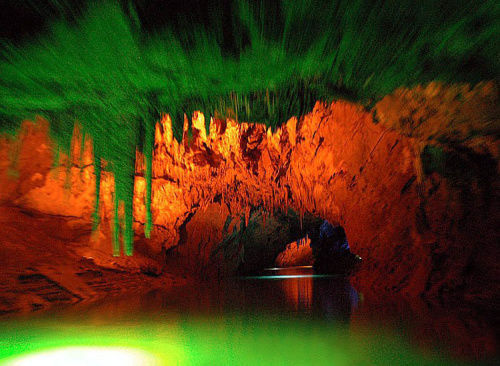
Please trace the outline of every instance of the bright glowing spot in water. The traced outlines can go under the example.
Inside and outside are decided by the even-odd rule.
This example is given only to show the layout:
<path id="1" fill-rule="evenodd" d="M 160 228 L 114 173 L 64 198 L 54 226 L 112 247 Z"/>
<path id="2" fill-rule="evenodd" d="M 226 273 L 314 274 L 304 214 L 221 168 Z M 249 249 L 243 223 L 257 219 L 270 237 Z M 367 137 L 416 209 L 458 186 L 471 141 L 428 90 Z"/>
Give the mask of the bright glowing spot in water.
<path id="1" fill-rule="evenodd" d="M 38 353 L 21 356 L 6 362 L 5 365 L 12 366 L 25 366 L 29 365 L 46 366 L 90 366 L 108 366 L 112 365 L 129 366 L 143 365 L 150 366 L 160 365 L 160 362 L 150 354 L 143 351 L 128 348 L 112 347 L 67 347 L 43 351 Z"/>
<path id="2" fill-rule="evenodd" d="M 300 269 L 304 268 L 305 269 L 313 268 L 313 266 L 309 265 L 305 265 L 307 266 L 302 266 L 284 267 L 280 267 L 266 268 L 263 270 L 272 271 L 280 271 L 287 270 Z"/>
<path id="3" fill-rule="evenodd" d="M 281 280 L 285 279 L 306 278 L 332 278 L 336 276 L 332 275 L 264 275 L 262 276 L 246 276 L 241 278 L 244 279 L 253 279 L 272 280 L 277 279 Z"/>

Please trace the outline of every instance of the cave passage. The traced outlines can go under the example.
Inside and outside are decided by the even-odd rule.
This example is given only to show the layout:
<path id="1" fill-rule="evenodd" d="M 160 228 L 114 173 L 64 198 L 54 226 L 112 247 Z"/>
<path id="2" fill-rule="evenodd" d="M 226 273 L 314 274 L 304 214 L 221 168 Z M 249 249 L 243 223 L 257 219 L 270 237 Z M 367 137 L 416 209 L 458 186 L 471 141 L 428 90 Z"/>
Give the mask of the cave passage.
<path id="1" fill-rule="evenodd" d="M 0 12 L 0 364 L 76 365 L 100 364 L 139 365 L 437 365 L 500 364 L 498 327 L 500 215 L 500 2 L 496 0 L 101 0 L 3 0 Z"/>
<path id="2" fill-rule="evenodd" d="M 301 252 L 300 258 L 310 253 L 314 269 L 318 272 L 334 273 L 348 275 L 362 259 L 351 252 L 345 230 L 341 225 L 333 225 L 326 220 L 323 220 L 320 226 L 311 227 L 306 236 L 297 240 L 295 247 L 292 245 L 287 246 L 286 253 L 280 253 L 275 263 L 285 263 L 290 264 L 285 256 L 294 257 L 298 256 L 293 252 Z M 299 259 L 297 264 L 307 264 L 304 259 Z M 297 262 L 297 260 L 292 260 L 292 262 Z"/>
<path id="3" fill-rule="evenodd" d="M 287 215 L 281 219 L 290 224 L 290 238 L 294 238 L 275 258 L 274 263 L 277 267 L 286 267 L 309 266 L 314 268 L 317 273 L 326 273 L 344 275 L 350 275 L 361 261 L 360 257 L 351 252 L 345 230 L 340 224 L 332 224 L 327 220 L 320 217 L 307 213 L 300 218 L 299 222 L 297 222 L 297 214 L 289 209 Z M 295 239 L 293 235 L 300 235 L 299 238 Z"/>
<path id="4" fill-rule="evenodd" d="M 284 211 L 280 210 L 272 212 L 259 208 L 255 208 L 250 211 L 248 219 L 228 216 L 223 227 L 223 240 L 212 249 L 211 257 L 222 251 L 224 257 L 236 257 L 235 265 L 239 274 L 251 274 L 260 273 L 264 268 L 281 267 L 313 266 L 314 258 L 310 238 L 314 237 L 319 244 L 320 231 L 325 220 L 319 216 L 308 213 L 301 214 L 292 209 Z M 224 263 L 215 263 L 215 265 L 224 265 Z M 324 246 L 330 246 L 325 241 Z M 318 256 L 322 255 L 318 249 Z"/>

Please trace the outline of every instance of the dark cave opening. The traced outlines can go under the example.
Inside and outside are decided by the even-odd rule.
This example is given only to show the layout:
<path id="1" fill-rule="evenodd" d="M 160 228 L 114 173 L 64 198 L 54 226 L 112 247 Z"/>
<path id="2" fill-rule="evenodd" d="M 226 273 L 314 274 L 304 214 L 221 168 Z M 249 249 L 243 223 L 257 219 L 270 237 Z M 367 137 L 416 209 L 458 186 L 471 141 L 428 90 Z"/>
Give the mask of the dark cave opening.
<path id="1" fill-rule="evenodd" d="M 232 220 L 229 216 L 226 221 L 224 230 L 226 233 L 223 240 L 215 248 L 213 253 L 229 248 L 238 248 L 238 260 L 236 272 L 242 275 L 259 272 L 266 268 L 275 267 L 283 267 L 309 266 L 314 267 L 316 273 L 331 273 L 347 275 L 356 268 L 360 261 L 360 257 L 351 252 L 344 228 L 338 224 L 332 224 L 320 216 L 306 212 L 302 215 L 291 209 L 284 212 L 277 212 L 273 214 L 257 209 L 251 213 L 247 224 L 234 227 L 232 232 L 227 230 Z"/>

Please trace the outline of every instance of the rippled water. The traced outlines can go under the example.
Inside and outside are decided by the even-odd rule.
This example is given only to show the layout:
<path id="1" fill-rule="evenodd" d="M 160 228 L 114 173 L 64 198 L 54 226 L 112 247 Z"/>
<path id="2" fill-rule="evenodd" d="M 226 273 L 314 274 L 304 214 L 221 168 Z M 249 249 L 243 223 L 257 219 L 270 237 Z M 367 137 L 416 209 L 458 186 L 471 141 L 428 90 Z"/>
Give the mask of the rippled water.
<path id="1" fill-rule="evenodd" d="M 387 306 L 366 299 L 345 279 L 340 277 L 315 275 L 310 267 L 309 268 L 269 269 L 258 275 L 237 278 L 217 283 L 202 283 L 177 289 L 170 292 L 152 291 L 141 296 L 105 300 L 90 306 L 78 306 L 21 318 L 0 321 L 0 360 L 20 364 L 101 364 L 108 365 L 113 362 L 123 364 L 252 365 L 454 365 L 469 362 L 452 348 L 479 345 L 495 348 L 486 329 L 477 340 L 473 334 L 453 331 L 455 318 L 449 313 L 445 319 L 403 306 L 395 306 L 386 298 Z M 479 351 L 479 355 L 489 354 L 492 365 L 495 349 L 488 352 Z M 434 324 L 435 319 L 441 319 L 441 323 Z"/>

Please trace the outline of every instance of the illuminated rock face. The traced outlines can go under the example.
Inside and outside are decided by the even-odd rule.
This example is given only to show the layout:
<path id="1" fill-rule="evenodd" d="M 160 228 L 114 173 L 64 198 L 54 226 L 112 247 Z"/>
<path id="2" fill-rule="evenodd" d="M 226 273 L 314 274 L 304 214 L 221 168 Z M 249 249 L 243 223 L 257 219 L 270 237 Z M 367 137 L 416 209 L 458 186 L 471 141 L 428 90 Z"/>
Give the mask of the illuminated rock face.
<path id="1" fill-rule="evenodd" d="M 304 237 L 294 242 L 290 243 L 286 246 L 285 250 L 280 253 L 276 258 L 275 263 L 277 267 L 281 267 L 304 266 L 313 265 L 314 261 L 311 245 L 311 241 L 308 237 Z"/>
<path id="2" fill-rule="evenodd" d="M 152 214 L 155 226 L 150 241 L 141 237 L 146 215 L 144 202 L 145 188 L 142 156 L 137 159 L 134 201 L 136 244 L 156 254 L 176 246 L 178 254 L 204 268 L 217 265 L 210 254 L 221 240 L 227 215 L 248 221 L 252 206 L 268 211 L 291 208 L 301 213 L 309 212 L 345 227 L 352 250 L 365 260 L 355 280 L 361 289 L 382 289 L 414 295 L 424 293 L 443 297 L 456 294 L 488 298 L 483 282 L 497 275 L 493 259 L 497 253 L 498 231 L 495 225 L 498 220 L 498 141 L 489 137 L 471 137 L 450 147 L 443 139 L 433 139 L 435 133 L 413 135 L 401 127 L 415 131 L 426 117 L 407 110 L 409 98 L 415 111 L 423 110 L 429 99 L 437 95 L 445 103 L 449 99 L 456 103 L 455 98 L 439 96 L 439 90 L 425 90 L 414 95 L 399 92 L 382 100 L 371 112 L 351 103 L 339 101 L 328 105 L 317 103 L 313 111 L 299 120 L 293 118 L 273 133 L 262 125 L 212 119 L 208 136 L 203 115 L 195 113 L 192 122 L 192 136 L 188 136 L 188 124 L 186 119 L 182 144 L 173 139 L 170 119 L 167 115 L 156 125 L 153 164 Z M 51 169 L 50 143 L 46 136 L 46 128 L 42 122 L 37 126 L 26 122 L 20 138 L 19 179 L 17 183 L 6 175 L 9 150 L 14 144 L 2 141 L 2 182 L 8 182 L 0 198 L 47 213 L 91 218 L 94 189 L 91 144 L 81 155 L 76 135 L 69 171 L 67 158 L 62 160 L 62 165 Z M 101 237 L 107 239 L 93 243 L 93 248 L 112 251 L 106 232 L 111 228 L 113 208 L 113 176 L 103 171 L 101 186 Z M 479 98 L 482 107 L 496 110 L 498 104 L 493 91 L 484 88 L 467 98 Z M 463 182 L 452 174 L 460 171 L 452 167 L 465 161 L 473 172 Z M 440 172 L 432 156 L 423 163 L 429 152 L 428 145 L 436 147 L 444 154 L 437 162 L 448 169 Z M 444 106 L 427 118 L 445 119 Z M 465 115 L 460 109 L 454 114 L 473 118 L 472 108 Z M 449 127 L 444 121 L 440 134 Z M 480 118 L 492 112 L 482 110 Z M 32 157 L 33 149 L 43 149 Z M 71 188 L 63 188 L 69 181 Z"/>

